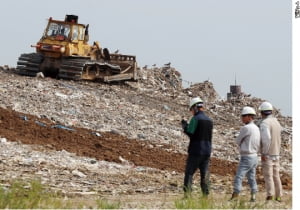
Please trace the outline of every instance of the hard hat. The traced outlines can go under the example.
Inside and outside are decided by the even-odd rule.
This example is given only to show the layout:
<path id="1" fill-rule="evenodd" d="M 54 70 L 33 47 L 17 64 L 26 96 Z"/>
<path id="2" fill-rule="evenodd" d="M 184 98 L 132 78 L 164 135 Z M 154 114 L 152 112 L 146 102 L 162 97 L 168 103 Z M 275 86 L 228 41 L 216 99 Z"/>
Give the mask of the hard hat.
<path id="1" fill-rule="evenodd" d="M 259 110 L 262 111 L 272 111 L 273 109 L 273 107 L 271 103 L 267 102 L 264 102 L 260 105 Z"/>
<path id="2" fill-rule="evenodd" d="M 247 106 L 243 108 L 241 113 L 242 117 L 244 115 L 256 115 L 256 113 L 254 109 L 251 107 Z"/>
<path id="3" fill-rule="evenodd" d="M 199 97 L 194 97 L 196 98 L 192 98 L 190 102 L 189 106 L 190 110 L 195 104 L 199 104 L 197 103 L 203 104 L 203 102 L 201 98 Z"/>

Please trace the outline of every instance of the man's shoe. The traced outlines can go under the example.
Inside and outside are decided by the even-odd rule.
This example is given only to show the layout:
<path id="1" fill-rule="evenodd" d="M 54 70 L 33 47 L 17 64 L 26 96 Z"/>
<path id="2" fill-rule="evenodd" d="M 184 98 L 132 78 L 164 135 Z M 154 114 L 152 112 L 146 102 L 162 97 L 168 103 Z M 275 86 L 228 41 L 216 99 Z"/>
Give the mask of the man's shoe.
<path id="1" fill-rule="evenodd" d="M 266 200 L 268 201 L 269 200 L 273 200 L 273 196 L 267 196 Z"/>
<path id="2" fill-rule="evenodd" d="M 210 193 L 202 193 L 202 196 L 203 198 L 207 198 L 209 194 Z"/>
<path id="3" fill-rule="evenodd" d="M 276 197 L 275 200 L 279 202 L 281 202 L 281 197 Z"/>
<path id="4" fill-rule="evenodd" d="M 192 198 L 191 197 L 191 192 L 190 191 L 188 192 L 184 192 L 184 199 Z"/>
<path id="5" fill-rule="evenodd" d="M 256 194 L 255 193 L 251 193 L 250 203 L 251 202 L 255 202 L 256 200 Z"/>
<path id="6" fill-rule="evenodd" d="M 229 201 L 236 200 L 238 198 L 239 194 L 235 192 L 232 194 L 232 196 Z"/>

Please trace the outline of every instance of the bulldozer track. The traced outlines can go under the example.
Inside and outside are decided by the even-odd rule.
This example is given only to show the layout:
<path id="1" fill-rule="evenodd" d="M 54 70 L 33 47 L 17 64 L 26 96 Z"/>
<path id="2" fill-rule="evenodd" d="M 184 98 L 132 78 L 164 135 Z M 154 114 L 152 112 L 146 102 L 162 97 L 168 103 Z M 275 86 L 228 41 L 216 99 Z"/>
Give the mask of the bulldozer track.
<path id="1" fill-rule="evenodd" d="M 40 68 L 40 64 L 41 64 L 43 60 L 43 56 L 37 53 L 31 53 L 27 54 L 22 54 L 19 58 L 18 62 L 17 63 L 17 68 L 18 72 L 20 75 L 31 76 L 36 76 L 37 73 L 41 71 Z M 58 77 L 63 79 L 74 80 L 80 80 L 81 78 L 82 72 L 84 68 L 86 63 L 89 60 L 85 59 L 62 59 L 61 67 L 59 71 Z"/>
<path id="2" fill-rule="evenodd" d="M 27 54 L 22 54 L 19 58 L 16 69 L 17 69 L 19 74 L 21 75 L 30 76 L 36 76 L 36 74 L 40 71 L 39 68 L 40 65 L 43 59 L 43 56 L 37 53 L 31 53 Z"/>
<path id="3" fill-rule="evenodd" d="M 62 79 L 73 80 L 80 80 L 82 75 L 82 73 L 85 67 L 85 65 L 88 60 L 86 59 L 63 59 L 61 65 L 61 67 L 59 71 L 58 77 Z"/>
<path id="4" fill-rule="evenodd" d="M 98 66 L 99 69 L 110 69 L 110 71 L 120 73 L 121 70 L 119 66 L 114 65 L 91 60 L 86 58 L 72 58 L 69 57 L 61 59 L 60 67 L 56 78 L 70 80 L 82 80 L 82 76 L 84 71 L 88 66 L 92 67 Z M 43 55 L 36 53 L 32 53 L 28 54 L 22 54 L 19 58 L 17 65 L 17 70 L 20 75 L 30 76 L 34 77 L 37 73 L 42 71 L 40 66 L 43 61 Z"/>

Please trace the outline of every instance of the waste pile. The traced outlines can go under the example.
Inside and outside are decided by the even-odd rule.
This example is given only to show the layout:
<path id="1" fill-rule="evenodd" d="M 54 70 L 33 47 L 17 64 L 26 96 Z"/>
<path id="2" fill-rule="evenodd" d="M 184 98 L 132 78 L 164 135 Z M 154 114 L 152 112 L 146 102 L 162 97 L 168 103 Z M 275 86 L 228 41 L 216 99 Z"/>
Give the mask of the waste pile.
<path id="1" fill-rule="evenodd" d="M 102 132 L 108 132 L 155 145 L 167 144 L 173 147 L 173 152 L 186 154 L 189 139 L 183 134 L 180 122 L 182 118 L 189 119 L 190 115 L 187 105 L 191 97 L 200 96 L 205 102 L 206 113 L 214 120 L 213 141 L 213 157 L 234 162 L 238 160 L 238 149 L 234 141 L 242 124 L 240 120 L 240 110 L 247 105 L 252 106 L 257 110 L 263 99 L 252 97 L 247 94 L 238 101 L 221 100 L 211 81 L 206 81 L 194 84 L 187 88 L 183 88 L 181 75 L 179 71 L 172 67 L 148 68 L 140 68 L 138 82 L 129 82 L 113 84 L 106 84 L 82 81 L 78 82 L 38 77 L 24 77 L 14 74 L 14 68 L 3 66 L 0 70 L 0 107 L 10 109 L 27 114 L 34 115 L 41 119 L 48 119 L 62 128 L 69 128 L 73 126 L 90 129 L 101 135 Z M 292 174 L 292 118 L 281 115 L 280 110 L 276 110 L 275 114 L 278 118 L 283 128 L 282 139 L 281 167 L 287 174 Z M 66 174 L 66 180 L 70 175 L 84 178 L 85 175 L 93 176 L 94 171 L 83 172 L 79 170 L 85 163 L 80 162 L 77 166 L 62 172 Z M 154 176 L 172 176 L 172 183 L 180 176 L 175 172 L 174 177 L 170 173 L 158 175 L 156 170 L 140 168 L 134 170 L 141 170 L 141 178 L 149 177 L 145 171 L 150 172 Z M 24 166 L 32 164 L 30 157 L 23 157 L 14 162 L 24 162 Z M 132 170 L 126 166 L 123 178 L 124 183 L 132 174 Z M 100 162 L 95 168 L 104 167 L 120 167 L 105 165 L 108 163 Z M 50 158 L 38 154 L 41 163 Z M 2 146 L 5 152 L 5 147 L 11 144 L 2 139 Z M 59 166 L 52 171 L 57 171 L 66 166 Z M 51 181 L 54 187 L 57 177 Z M 111 178 L 109 183 L 117 184 Z M 81 160 L 90 163 L 91 159 Z M 96 184 L 94 179 L 89 185 Z M 43 173 L 44 168 L 37 173 Z M 73 155 L 69 153 L 66 158 Z"/>
<path id="2" fill-rule="evenodd" d="M 159 90 L 162 92 L 172 92 L 172 90 L 181 91 L 183 87 L 182 86 L 182 82 L 181 73 L 174 68 L 172 67 L 162 67 L 160 68 L 154 68 L 150 69 L 144 68 L 140 68 L 138 72 L 138 75 L 140 79 L 139 85 L 143 86 L 143 88 L 147 88 Z"/>
<path id="3" fill-rule="evenodd" d="M 213 155 L 235 161 L 238 154 L 234 139 L 237 135 L 241 125 L 239 113 L 243 106 L 249 105 L 257 109 L 263 99 L 252 97 L 245 97 L 238 102 L 221 100 L 210 81 L 195 84 L 185 89 L 182 86 L 181 74 L 174 67 L 165 67 L 139 70 L 139 82 L 127 82 L 123 84 L 105 84 L 89 82 L 79 82 L 59 80 L 44 78 L 35 78 L 21 77 L 10 73 L 7 66 L 6 70 L 0 71 L 1 77 L 0 92 L 1 96 L 0 101 L 2 107 L 10 107 L 17 111 L 33 114 L 37 116 L 45 116 L 53 121 L 63 125 L 70 126 L 74 125 L 98 131 L 111 131 L 131 138 L 147 141 L 160 142 L 175 145 L 179 152 L 185 153 L 188 139 L 182 132 L 180 122 L 182 118 L 190 119 L 190 114 L 187 108 L 190 98 L 197 95 L 204 99 L 207 114 L 214 120 L 214 134 L 213 139 L 215 143 Z M 287 160 L 289 170 L 291 170 L 292 126 L 292 118 L 283 116 L 276 109 L 276 115 L 284 128 L 283 135 L 283 160 Z"/>

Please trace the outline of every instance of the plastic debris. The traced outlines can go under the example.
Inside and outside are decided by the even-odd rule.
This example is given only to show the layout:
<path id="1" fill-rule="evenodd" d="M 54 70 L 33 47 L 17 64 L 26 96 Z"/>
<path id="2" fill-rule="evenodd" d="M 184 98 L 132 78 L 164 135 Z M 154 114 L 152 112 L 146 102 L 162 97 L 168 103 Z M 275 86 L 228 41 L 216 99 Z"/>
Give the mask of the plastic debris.
<path id="1" fill-rule="evenodd" d="M 27 116 L 20 116 L 20 118 L 26 121 L 28 121 L 28 120 Z"/>
<path id="2" fill-rule="evenodd" d="M 35 123 L 43 127 L 46 127 L 46 124 L 43 123 L 38 121 L 35 121 Z"/>
<path id="3" fill-rule="evenodd" d="M 99 137 L 103 136 L 99 133 L 97 132 L 90 132 L 94 135 Z"/>
<path id="4" fill-rule="evenodd" d="M 61 125 L 58 124 L 56 125 L 51 126 L 51 128 L 58 128 L 72 131 L 75 131 L 75 129 L 71 128 Z"/>

